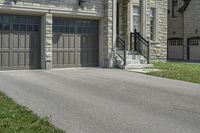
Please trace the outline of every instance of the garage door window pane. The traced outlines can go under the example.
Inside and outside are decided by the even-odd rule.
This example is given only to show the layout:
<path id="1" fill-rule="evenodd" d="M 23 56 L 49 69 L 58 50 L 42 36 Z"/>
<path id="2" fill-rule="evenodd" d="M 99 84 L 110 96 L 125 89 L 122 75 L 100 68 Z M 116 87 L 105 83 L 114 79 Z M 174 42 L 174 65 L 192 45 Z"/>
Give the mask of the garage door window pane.
<path id="1" fill-rule="evenodd" d="M 10 28 L 9 24 L 3 24 L 3 31 L 9 31 L 9 26 Z"/>
<path id="2" fill-rule="evenodd" d="M 2 22 L 8 24 L 9 22 L 9 16 L 3 16 L 2 18 Z"/>
<path id="3" fill-rule="evenodd" d="M 12 18 L 13 23 L 20 23 L 19 18 L 20 17 L 14 16 Z"/>
<path id="4" fill-rule="evenodd" d="M 58 26 L 53 26 L 53 30 L 54 32 L 58 32 Z"/>
<path id="5" fill-rule="evenodd" d="M 34 30 L 35 32 L 39 31 L 39 25 L 34 25 Z"/>
<path id="6" fill-rule="evenodd" d="M 19 26 L 20 28 L 19 24 L 14 24 L 13 27 L 14 32 L 15 31 L 19 31 L 20 30 Z"/>
<path id="7" fill-rule="evenodd" d="M 24 24 L 26 24 L 26 17 L 25 16 L 21 16 L 19 19 L 19 23 Z"/>
<path id="8" fill-rule="evenodd" d="M 67 26 L 64 27 L 64 32 L 67 33 L 69 33 L 69 27 Z"/>
<path id="9" fill-rule="evenodd" d="M 59 32 L 63 32 L 63 26 L 59 26 Z"/>
<path id="10" fill-rule="evenodd" d="M 20 26 L 20 31 L 26 31 L 26 25 L 22 24 Z"/>
<path id="11" fill-rule="evenodd" d="M 75 33 L 75 27 L 74 26 L 70 26 L 70 33 L 73 33 L 71 34 Z"/>
<path id="12" fill-rule="evenodd" d="M 0 24 L 0 31 L 2 31 L 2 24 Z"/>
<path id="13" fill-rule="evenodd" d="M 34 26 L 30 25 L 27 25 L 27 31 L 33 31 L 33 28 L 32 27 Z"/>
<path id="14" fill-rule="evenodd" d="M 73 21 L 70 21 L 69 28 L 70 26 L 69 30 L 70 28 L 70 33 L 75 33 L 75 21 L 71 20 Z"/>

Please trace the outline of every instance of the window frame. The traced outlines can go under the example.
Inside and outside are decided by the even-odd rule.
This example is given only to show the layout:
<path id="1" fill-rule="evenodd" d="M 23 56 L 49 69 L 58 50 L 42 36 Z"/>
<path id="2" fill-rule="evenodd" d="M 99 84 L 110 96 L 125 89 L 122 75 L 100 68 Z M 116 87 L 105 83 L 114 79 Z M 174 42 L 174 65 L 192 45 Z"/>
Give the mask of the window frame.
<path id="1" fill-rule="evenodd" d="M 178 5 L 178 0 L 172 0 L 172 18 L 177 18 L 178 16 L 177 17 Z"/>
<path id="2" fill-rule="evenodd" d="M 131 11 L 131 32 L 134 32 L 135 28 L 133 27 L 135 26 L 139 29 L 135 29 L 138 31 L 136 32 L 141 32 L 141 9 L 140 5 L 132 5 L 131 8 L 132 6 Z M 134 20 L 134 18 L 137 18 L 138 22 L 139 21 L 137 25 L 135 25 Z M 137 8 L 138 9 L 138 13 L 136 14 L 134 14 L 134 9 Z"/>

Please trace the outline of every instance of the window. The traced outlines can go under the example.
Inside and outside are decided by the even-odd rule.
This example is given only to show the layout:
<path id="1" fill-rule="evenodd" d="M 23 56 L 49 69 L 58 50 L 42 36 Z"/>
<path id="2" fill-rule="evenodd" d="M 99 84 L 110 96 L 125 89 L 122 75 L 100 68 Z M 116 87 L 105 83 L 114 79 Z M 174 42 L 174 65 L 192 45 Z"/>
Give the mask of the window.
<path id="1" fill-rule="evenodd" d="M 90 20 L 89 22 L 89 20 L 75 19 L 59 18 L 54 18 L 53 21 L 53 31 L 56 32 L 72 34 L 76 33 L 81 34 L 91 34 L 95 33 L 98 27 L 98 23 L 95 21 Z"/>
<path id="2" fill-rule="evenodd" d="M 132 18 L 132 26 L 133 30 L 132 28 L 133 31 L 136 30 L 139 32 L 140 32 L 140 8 L 135 6 L 133 7 L 133 11 L 132 15 L 133 13 Z"/>
<path id="3" fill-rule="evenodd" d="M 172 0 L 172 18 L 176 18 L 177 16 L 178 5 L 178 1 L 176 0 Z"/>
<path id="4" fill-rule="evenodd" d="M 171 46 L 182 46 L 183 44 L 183 39 L 179 38 L 170 38 L 172 39 L 168 39 L 168 45 Z"/>
<path id="5" fill-rule="evenodd" d="M 13 31 L 21 31 L 26 32 L 24 31 L 34 32 L 38 32 L 39 30 L 40 21 L 39 17 L 29 16 L 14 16 L 12 17 L 13 25 Z"/>
<path id="6" fill-rule="evenodd" d="M 155 18 L 156 13 L 156 9 L 155 8 L 151 8 L 150 11 L 150 38 L 151 40 L 155 40 L 155 34 L 156 20 L 156 16 Z"/>
<path id="7" fill-rule="evenodd" d="M 9 16 L 0 16 L 0 31 L 9 31 L 10 29 L 10 25 L 9 22 L 10 24 L 9 20 Z"/>

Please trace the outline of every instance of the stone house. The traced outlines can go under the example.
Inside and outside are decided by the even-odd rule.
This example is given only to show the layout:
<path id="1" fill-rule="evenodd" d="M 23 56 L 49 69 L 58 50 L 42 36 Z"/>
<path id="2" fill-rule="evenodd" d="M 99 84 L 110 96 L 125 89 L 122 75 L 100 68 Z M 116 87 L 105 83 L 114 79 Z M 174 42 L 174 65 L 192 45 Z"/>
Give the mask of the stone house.
<path id="1" fill-rule="evenodd" d="M 198 0 L 169 0 L 168 3 L 168 31 L 168 59 L 171 60 L 181 60 L 193 62 L 199 62 L 200 60 L 200 25 L 199 23 L 200 19 L 200 15 L 199 17 L 200 12 L 199 7 L 200 9 L 200 1 Z"/>
<path id="2" fill-rule="evenodd" d="M 147 64 L 149 59 L 150 61 L 157 60 L 162 61 L 166 60 L 167 52 L 167 0 L 0 0 L 0 70 L 11 69 L 46 69 L 72 67 L 114 67 L 118 66 Z"/>

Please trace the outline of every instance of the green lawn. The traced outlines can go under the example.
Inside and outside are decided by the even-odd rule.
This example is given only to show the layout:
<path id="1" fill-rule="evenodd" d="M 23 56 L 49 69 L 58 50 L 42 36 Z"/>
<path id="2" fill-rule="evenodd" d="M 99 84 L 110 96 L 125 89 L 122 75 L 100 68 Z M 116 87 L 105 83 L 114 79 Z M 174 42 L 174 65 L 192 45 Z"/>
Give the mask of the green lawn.
<path id="1" fill-rule="evenodd" d="M 154 63 L 154 68 L 159 69 L 162 71 L 155 72 L 151 72 L 148 74 L 152 75 L 162 77 L 173 79 L 181 80 L 186 81 L 197 83 L 200 83 L 200 65 L 196 64 L 192 64 L 176 63 L 171 63 L 167 62 L 169 63 Z"/>
<path id="2" fill-rule="evenodd" d="M 40 118 L 31 111 L 30 111 L 26 108 L 19 105 L 18 105 L 9 98 L 0 92 L 0 133 L 63 133 L 63 131 L 59 130 L 49 123 L 47 118 L 42 119 Z"/>

